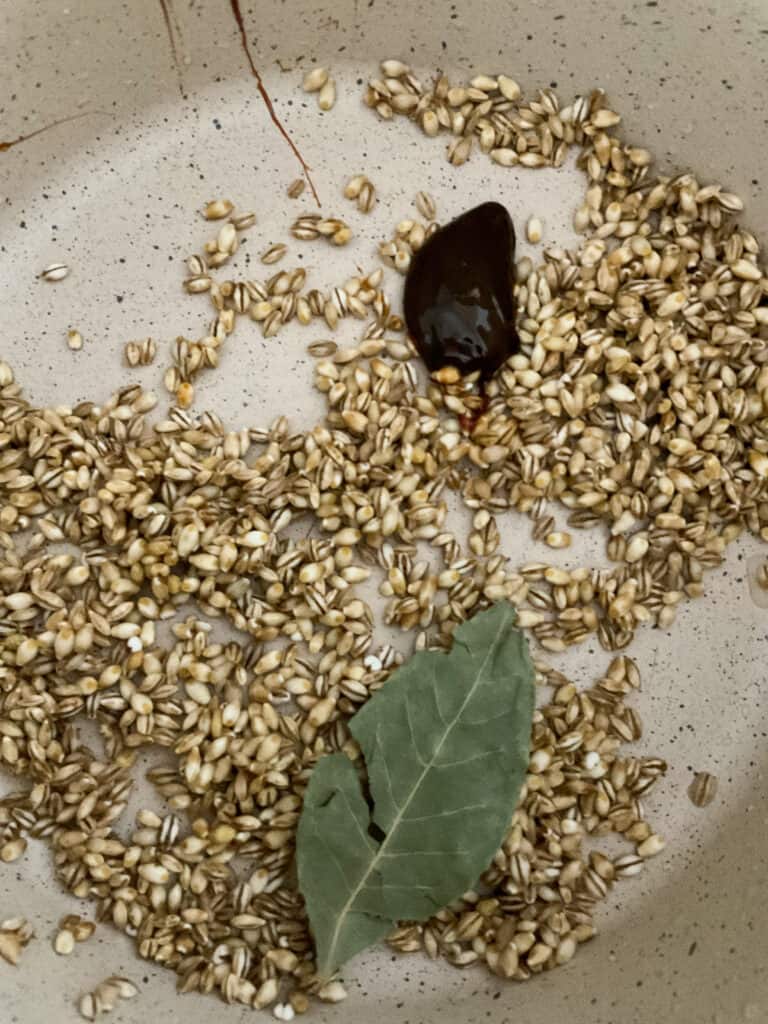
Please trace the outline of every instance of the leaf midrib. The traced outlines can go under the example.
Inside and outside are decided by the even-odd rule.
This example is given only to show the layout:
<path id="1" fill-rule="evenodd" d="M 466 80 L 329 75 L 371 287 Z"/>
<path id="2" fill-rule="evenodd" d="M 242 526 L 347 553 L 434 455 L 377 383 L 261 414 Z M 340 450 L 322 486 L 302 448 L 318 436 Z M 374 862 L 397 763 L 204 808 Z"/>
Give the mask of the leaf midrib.
<path id="1" fill-rule="evenodd" d="M 465 698 L 444 733 L 430 760 L 426 762 L 418 778 L 407 799 L 398 811 L 387 833 L 370 862 L 368 868 L 347 900 L 340 913 L 333 931 L 326 958 L 326 966 L 332 970 L 342 925 L 360 893 L 365 887 L 371 875 L 380 861 L 386 853 L 386 848 L 402 821 L 408 808 L 413 801 L 426 776 L 433 768 L 441 750 L 460 718 L 479 685 L 484 673 L 489 659 L 494 652 L 501 636 L 507 625 L 507 617 L 500 623 L 497 632 L 489 646 L 485 657 Z"/>

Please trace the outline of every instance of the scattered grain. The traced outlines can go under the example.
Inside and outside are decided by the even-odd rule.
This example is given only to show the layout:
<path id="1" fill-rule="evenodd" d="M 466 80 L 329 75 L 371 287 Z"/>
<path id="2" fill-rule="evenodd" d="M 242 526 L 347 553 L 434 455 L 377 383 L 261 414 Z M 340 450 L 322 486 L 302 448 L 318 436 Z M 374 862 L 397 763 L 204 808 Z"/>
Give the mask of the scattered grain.
<path id="1" fill-rule="evenodd" d="M 237 232 L 242 232 L 247 230 L 255 225 L 257 219 L 255 212 L 248 212 L 248 213 L 230 217 L 230 222 Z"/>
<path id="2" fill-rule="evenodd" d="M 192 384 L 188 382 L 183 382 L 179 384 L 176 393 L 176 402 L 180 409 L 187 409 L 192 405 L 194 398 L 194 389 Z"/>
<path id="3" fill-rule="evenodd" d="M 376 202 L 376 194 L 375 189 L 371 181 L 364 175 L 358 175 L 351 177 L 344 188 L 344 194 L 346 198 L 356 201 L 358 208 L 361 212 L 367 213 L 372 210 Z"/>
<path id="4" fill-rule="evenodd" d="M 148 338 L 140 342 L 128 342 L 124 345 L 123 352 L 126 364 L 130 367 L 147 366 L 152 364 L 156 355 L 156 344 L 152 338 Z"/>
<path id="5" fill-rule="evenodd" d="M 709 805 L 716 797 L 718 786 L 718 781 L 717 777 L 707 772 L 696 772 L 687 790 L 689 798 L 694 805 L 698 807 L 704 807 Z"/>
<path id="6" fill-rule="evenodd" d="M 541 242 L 543 234 L 542 222 L 538 217 L 533 216 L 528 219 L 526 226 L 526 236 L 529 242 L 533 244 L 537 244 Z"/>
<path id="7" fill-rule="evenodd" d="M 39 275 L 40 278 L 46 281 L 54 283 L 62 280 L 69 275 L 70 269 L 68 266 L 62 263 L 52 263 L 45 268 Z"/>
<path id="8" fill-rule="evenodd" d="M 327 69 L 319 66 L 314 68 L 305 74 L 302 85 L 305 92 L 318 92 L 325 86 L 329 79 L 329 74 Z"/>
<path id="9" fill-rule="evenodd" d="M 0 921 L 0 957 L 12 966 L 16 966 L 24 949 L 33 936 L 33 931 L 24 917 L 17 917 Z"/>
<path id="10" fill-rule="evenodd" d="M 336 86 L 333 78 L 329 78 L 322 87 L 318 94 L 318 105 L 321 111 L 329 111 L 334 105 L 336 101 Z"/>
<path id="11" fill-rule="evenodd" d="M 230 216 L 234 209 L 234 204 L 228 199 L 219 198 L 208 202 L 204 208 L 203 214 L 206 220 L 216 220 L 223 219 Z"/>
<path id="12" fill-rule="evenodd" d="M 416 207 L 420 214 L 428 221 L 434 221 L 436 216 L 436 205 L 434 200 L 431 195 L 423 191 L 419 191 L 416 197 Z"/>
<path id="13" fill-rule="evenodd" d="M 287 245 L 280 243 L 269 246 L 261 255 L 260 259 L 263 264 L 272 264 L 281 260 L 285 255 L 287 251 Z"/>
<path id="14" fill-rule="evenodd" d="M 56 934 L 53 945 L 56 953 L 62 956 L 68 956 L 73 952 L 75 945 L 75 938 L 72 932 L 67 929 L 62 929 Z"/>

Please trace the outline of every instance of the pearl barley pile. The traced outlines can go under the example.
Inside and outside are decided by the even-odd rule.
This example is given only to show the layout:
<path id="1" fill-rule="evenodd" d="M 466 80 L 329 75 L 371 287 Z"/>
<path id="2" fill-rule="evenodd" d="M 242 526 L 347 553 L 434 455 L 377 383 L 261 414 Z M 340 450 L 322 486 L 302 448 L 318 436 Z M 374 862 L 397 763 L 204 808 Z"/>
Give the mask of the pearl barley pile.
<path id="1" fill-rule="evenodd" d="M 346 723 L 403 657 L 376 642 L 377 616 L 364 593 L 373 583 L 384 600 L 381 620 L 404 631 L 411 648 L 446 647 L 457 624 L 497 600 L 512 600 L 532 637 L 542 698 L 534 719 L 529 774 L 505 839 L 476 888 L 423 924 L 403 923 L 388 940 L 401 954 L 421 951 L 459 967 L 483 964 L 500 977 L 522 980 L 568 962 L 595 931 L 594 907 L 665 845 L 646 820 L 643 798 L 666 769 L 662 760 L 626 751 L 643 730 L 630 698 L 641 677 L 622 650 L 645 622 L 670 627 L 681 601 L 701 595 L 705 573 L 744 529 L 768 540 L 768 305 L 757 240 L 732 218 L 741 208 L 738 198 L 689 174 L 655 177 L 649 152 L 625 143 L 599 89 L 565 107 L 550 88 L 526 100 L 513 78 L 481 76 L 462 86 L 441 77 L 425 87 L 405 64 L 390 59 L 366 88 L 364 102 L 384 119 L 405 115 L 430 138 L 446 132 L 452 165 L 486 154 L 504 168 L 559 166 L 573 148 L 588 183 L 573 223 L 585 238 L 573 251 L 544 245 L 541 265 L 520 261 L 517 287 L 521 347 L 488 386 L 489 404 L 469 435 L 459 425 L 476 407 L 472 383 L 447 375 L 425 382 L 379 266 L 332 289 L 307 288 L 305 267 L 282 270 L 263 281 L 220 277 L 256 217 L 236 215 L 230 200 L 211 200 L 204 217 L 223 222 L 201 255 L 189 257 L 185 291 L 211 301 L 214 320 L 200 339 L 177 339 L 163 380 L 174 406 L 152 427 L 156 396 L 134 385 L 70 408 L 37 408 L 25 399 L 9 365 L 0 365 L 0 764 L 20 778 L 19 790 L 0 801 L 0 859 L 15 862 L 31 837 L 49 842 L 61 883 L 134 939 L 140 955 L 175 971 L 180 991 L 208 992 L 291 1019 L 317 997 L 335 1003 L 347 995 L 341 982 L 320 983 L 293 869 L 295 831 L 304 790 L 316 760 L 331 750 L 360 756 Z M 315 385 L 327 400 L 324 419 L 307 432 L 293 432 L 283 416 L 266 426 L 226 427 L 213 412 L 192 413 L 198 373 L 215 369 L 233 334 L 258 328 L 274 344 L 295 344 L 289 325 L 330 333 L 346 318 L 360 320 L 359 341 L 349 348 L 314 336 Z M 575 529 L 608 527 L 607 567 L 513 564 L 500 552 L 498 516 L 529 515 L 535 539 L 565 550 Z M 415 206 L 425 221 L 403 220 L 379 252 L 384 263 L 403 271 L 435 226 L 439 202 L 421 191 Z M 544 662 L 541 651 L 560 652 L 595 635 L 610 653 L 590 688 L 582 690 Z M 139 811 L 133 830 L 116 830 L 132 790 L 138 753 L 153 746 L 173 753 L 146 775 L 165 807 Z M 343 220 L 315 215 L 285 217 L 309 261 L 321 238 L 354 248 L 353 230 Z M 446 496 L 458 494 L 473 516 L 466 537 L 449 529 Z M 28 933 L 7 927 L 2 955 L 14 963 Z M 263 263 L 286 258 L 286 246 L 265 237 Z M 320 93 L 331 79 L 315 68 L 303 86 Z M 98 726 L 99 744 L 79 738 L 82 717 Z M 624 850 L 599 845 L 609 833 L 624 838 Z M 233 638 L 217 640 L 211 625 L 227 622 Z M 93 993 L 81 1005 L 87 1019 L 98 1011 Z"/>

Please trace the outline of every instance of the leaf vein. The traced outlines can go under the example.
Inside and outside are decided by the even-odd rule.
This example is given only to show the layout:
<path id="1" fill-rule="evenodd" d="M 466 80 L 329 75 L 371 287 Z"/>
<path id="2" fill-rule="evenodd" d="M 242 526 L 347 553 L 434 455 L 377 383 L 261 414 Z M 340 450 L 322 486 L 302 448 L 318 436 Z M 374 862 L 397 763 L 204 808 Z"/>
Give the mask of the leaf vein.
<path id="1" fill-rule="evenodd" d="M 405 818 L 404 821 L 409 823 L 420 823 L 454 816 L 476 810 L 485 810 L 488 805 L 475 803 L 451 809 L 426 815 Z"/>
<path id="2" fill-rule="evenodd" d="M 503 752 L 503 748 L 494 748 L 494 749 L 481 752 L 459 760 L 447 762 L 441 760 L 436 766 L 437 769 L 460 767 L 473 762 L 493 755 L 497 755 Z"/>
<path id="3" fill-rule="evenodd" d="M 411 716 L 411 711 L 410 702 L 406 694 L 405 701 L 405 712 L 410 735 L 412 748 L 415 759 L 425 770 L 430 766 L 422 759 L 420 751 L 417 745 L 415 733 Z"/>

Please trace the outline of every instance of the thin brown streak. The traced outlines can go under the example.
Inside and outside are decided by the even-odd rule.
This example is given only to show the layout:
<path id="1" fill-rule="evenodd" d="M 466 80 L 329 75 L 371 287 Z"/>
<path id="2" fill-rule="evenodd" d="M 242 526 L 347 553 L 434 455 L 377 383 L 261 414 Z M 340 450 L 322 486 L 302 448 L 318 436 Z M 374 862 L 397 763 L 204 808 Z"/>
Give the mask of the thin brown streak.
<path id="1" fill-rule="evenodd" d="M 95 114 L 100 114 L 107 116 L 104 111 L 85 111 L 80 113 L 62 118 L 29 133 L 20 136 L 13 140 L 0 142 L 0 152 L 4 152 L 9 150 L 18 144 L 23 143 L 52 129 L 61 125 Z"/>
<path id="2" fill-rule="evenodd" d="M 290 135 L 278 117 L 271 99 L 264 85 L 260 74 L 255 65 L 250 49 L 240 7 L 239 0 L 230 0 L 231 8 L 240 33 L 242 47 L 262 98 L 273 122 L 290 147 L 297 159 L 317 204 L 320 208 L 321 203 L 310 174 L 310 169 Z"/>
<path id="3" fill-rule="evenodd" d="M 169 0 L 159 0 L 165 24 L 177 77 L 179 90 L 183 99 L 185 96 L 182 70 L 176 46 L 175 40 L 169 7 L 170 5 Z"/>

